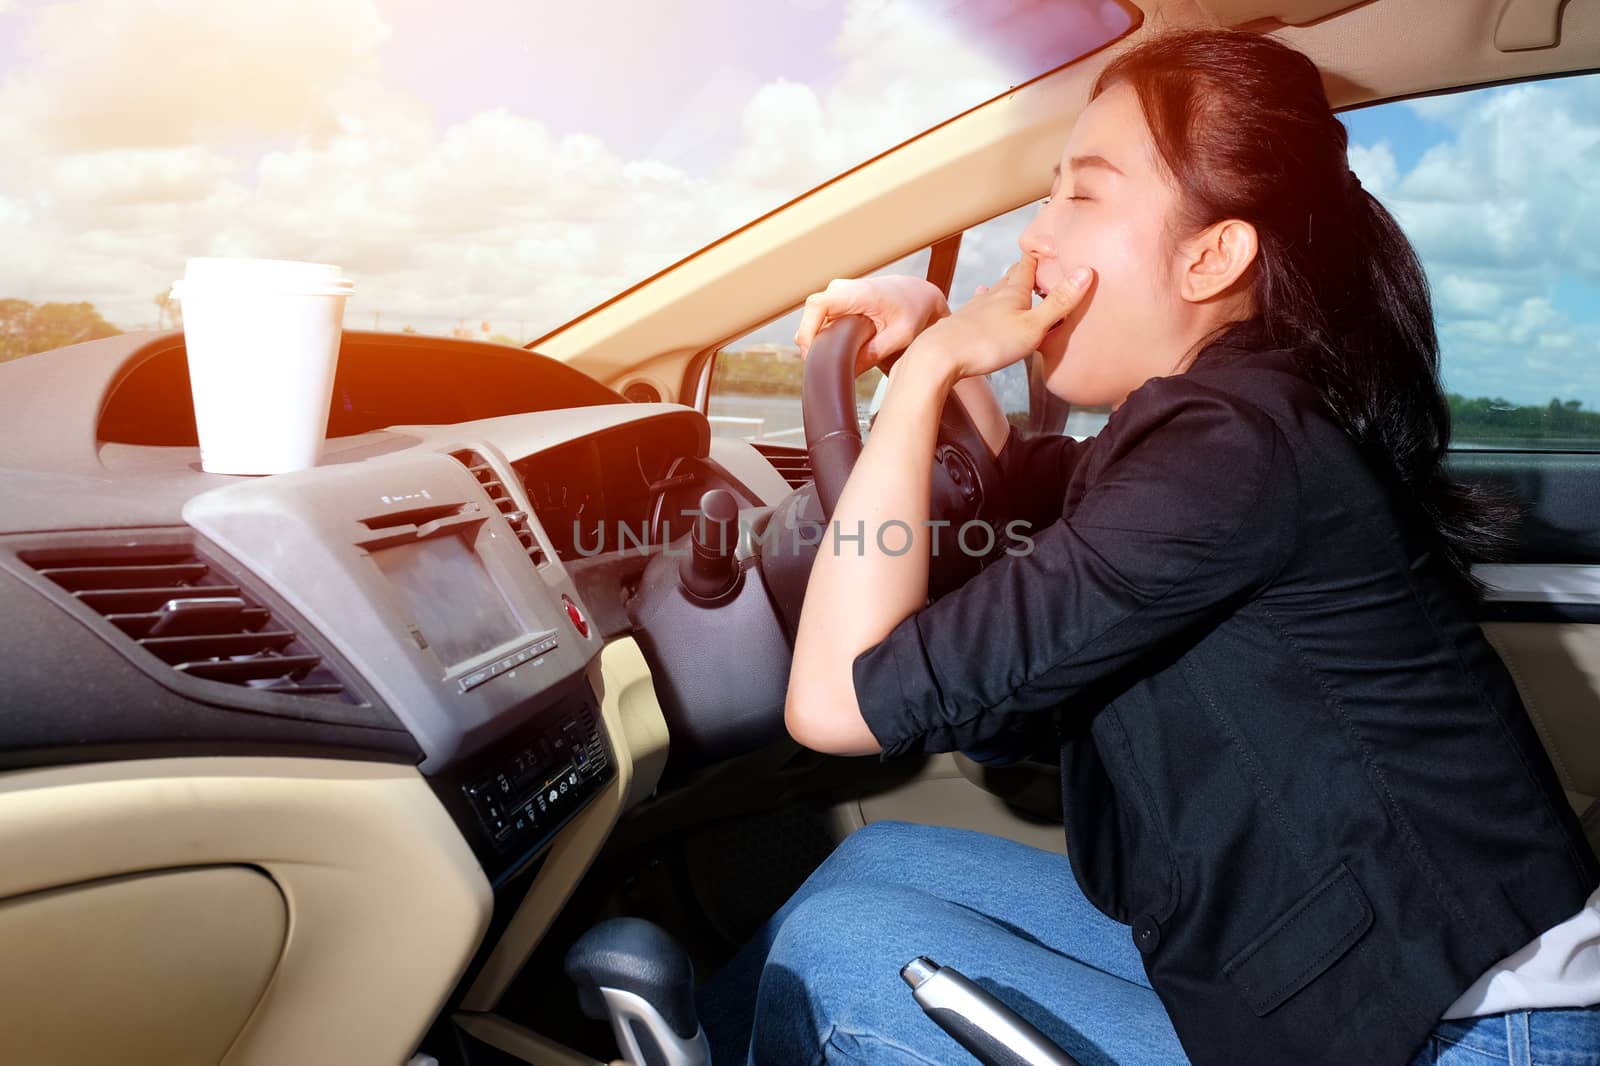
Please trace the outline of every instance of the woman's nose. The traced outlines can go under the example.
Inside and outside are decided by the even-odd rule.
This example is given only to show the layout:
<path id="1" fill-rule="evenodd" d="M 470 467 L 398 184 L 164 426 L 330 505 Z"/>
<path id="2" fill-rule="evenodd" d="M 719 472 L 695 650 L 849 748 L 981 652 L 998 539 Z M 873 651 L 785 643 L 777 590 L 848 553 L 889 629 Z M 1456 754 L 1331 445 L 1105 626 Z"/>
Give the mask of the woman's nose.
<path id="1" fill-rule="evenodd" d="M 1053 254 L 1053 246 L 1042 222 L 1045 209 L 1041 205 L 1019 237 L 1018 244 L 1021 251 L 1032 256 L 1037 260 L 1043 260 Z"/>

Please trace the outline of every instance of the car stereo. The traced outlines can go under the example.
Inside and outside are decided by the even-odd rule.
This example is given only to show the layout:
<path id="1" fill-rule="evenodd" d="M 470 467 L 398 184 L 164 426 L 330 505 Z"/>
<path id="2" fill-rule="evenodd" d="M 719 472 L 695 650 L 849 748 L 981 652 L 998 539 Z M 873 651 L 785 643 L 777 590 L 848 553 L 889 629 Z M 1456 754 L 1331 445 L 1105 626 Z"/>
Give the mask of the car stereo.
<path id="1" fill-rule="evenodd" d="M 507 875 L 612 777 L 612 759 L 587 669 L 604 641 L 583 616 L 577 592 L 563 566 L 535 566 L 504 513 L 466 466 L 451 454 L 406 452 L 231 484 L 190 498 L 183 518 L 220 550 L 266 581 L 334 646 L 403 722 L 425 754 L 420 767 L 457 820 L 493 880 Z"/>

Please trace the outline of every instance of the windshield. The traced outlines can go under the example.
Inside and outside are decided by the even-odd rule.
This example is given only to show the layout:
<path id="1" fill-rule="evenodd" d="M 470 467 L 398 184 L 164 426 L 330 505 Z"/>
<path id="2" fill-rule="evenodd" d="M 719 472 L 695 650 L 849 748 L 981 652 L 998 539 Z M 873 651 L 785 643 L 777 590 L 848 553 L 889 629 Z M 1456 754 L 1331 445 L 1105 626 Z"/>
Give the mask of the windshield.
<path id="1" fill-rule="evenodd" d="M 757 5 L 720 0 L 665 4 L 386 0 L 276 0 L 272 4 L 0 1 L 0 240 L 0 337 L 8 357 L 123 330 L 178 326 L 180 306 L 166 296 L 190 256 L 249 256 L 335 263 L 356 283 L 344 326 L 521 343 L 542 335 L 772 208 L 925 129 L 1121 36 L 1133 22 L 1128 9 L 1111 0 L 796 0 Z"/>

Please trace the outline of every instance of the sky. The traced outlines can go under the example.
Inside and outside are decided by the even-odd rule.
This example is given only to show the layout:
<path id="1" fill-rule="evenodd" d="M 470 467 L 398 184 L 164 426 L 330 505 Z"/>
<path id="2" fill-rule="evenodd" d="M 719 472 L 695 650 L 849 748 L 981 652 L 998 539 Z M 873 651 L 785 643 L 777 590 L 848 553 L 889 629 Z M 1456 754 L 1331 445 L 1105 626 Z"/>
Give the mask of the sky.
<path id="1" fill-rule="evenodd" d="M 1600 410 L 1600 76 L 1587 75 L 1489 88 L 1345 112 L 1341 115 L 1351 134 L 1350 163 L 1365 185 L 1394 215 L 1422 257 L 1433 295 L 1446 387 L 1466 395 L 1500 397 L 1515 403 L 1547 403 L 1552 397 L 1581 400 L 1586 409 Z"/>
<path id="2" fill-rule="evenodd" d="M 440 332 L 469 321 L 524 339 L 543 333 L 824 180 L 1105 40 L 1104 19 L 1128 20 L 1111 0 L 701 0 L 680 4 L 463 0 L 447 7 L 421 0 L 275 0 L 270 4 L 189 0 L 78 0 L 70 3 L 0 0 L 0 238 L 12 251 L 0 265 L 0 295 L 35 300 L 88 299 L 123 327 L 153 324 L 156 300 L 192 256 L 239 255 L 338 263 L 357 283 L 346 324 Z"/>
<path id="3" fill-rule="evenodd" d="M 356 283 L 346 325 L 440 333 L 462 325 L 526 339 L 544 332 L 846 168 L 1075 55 L 1116 9 L 1104 0 L 690 0 L 677 4 L 387 0 L 152 0 L 0 1 L 0 298 L 89 301 L 124 329 L 156 325 L 156 301 L 194 255 L 244 255 L 338 263 Z M 1412 237 L 1430 276 L 1450 389 L 1535 404 L 1555 396 L 1600 406 L 1600 76 L 1510 86 L 1346 112 L 1353 167 Z M 1026 208 L 968 234 L 952 295 L 959 301 L 1014 259 Z"/>

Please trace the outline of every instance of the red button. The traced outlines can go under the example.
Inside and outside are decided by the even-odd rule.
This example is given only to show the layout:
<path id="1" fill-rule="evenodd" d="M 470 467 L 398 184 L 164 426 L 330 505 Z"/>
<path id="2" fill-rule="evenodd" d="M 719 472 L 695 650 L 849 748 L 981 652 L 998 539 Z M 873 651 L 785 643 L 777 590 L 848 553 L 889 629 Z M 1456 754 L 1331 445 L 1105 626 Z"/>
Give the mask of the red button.
<path id="1" fill-rule="evenodd" d="M 588 637 L 588 625 L 577 605 L 567 596 L 563 594 L 562 599 L 569 617 L 581 636 Z"/>

